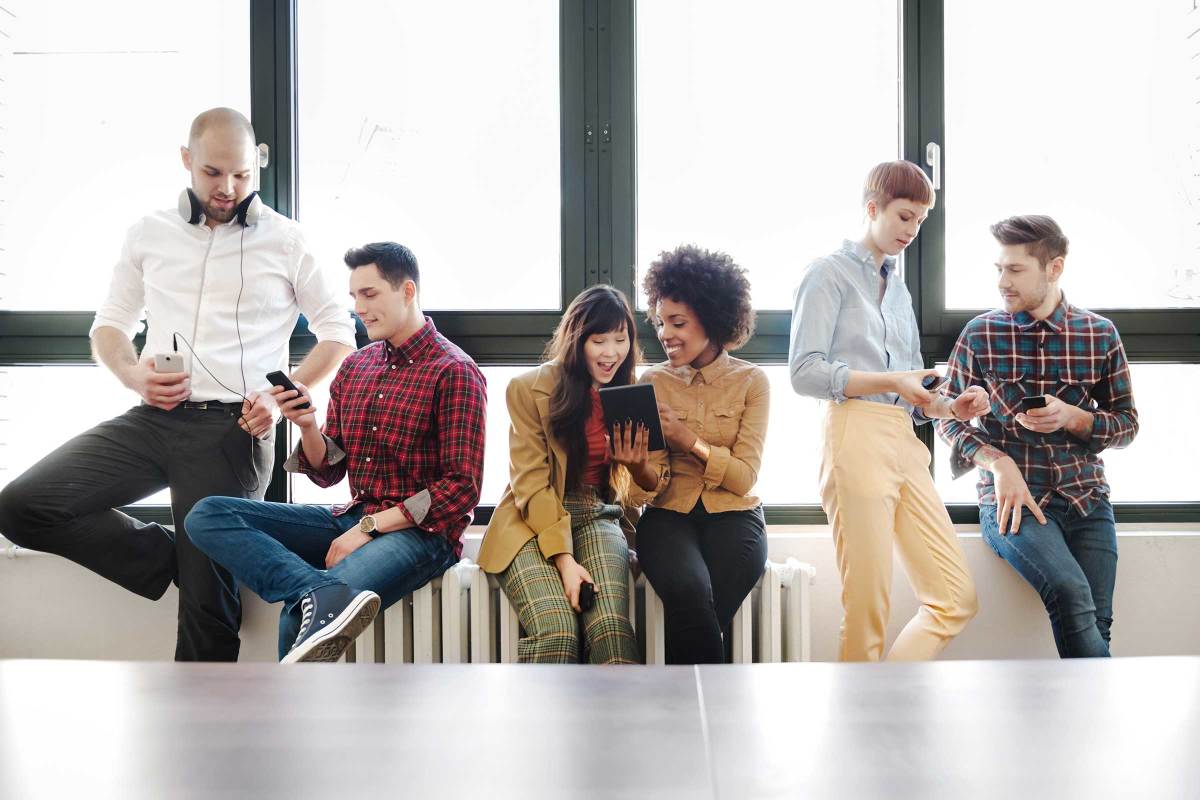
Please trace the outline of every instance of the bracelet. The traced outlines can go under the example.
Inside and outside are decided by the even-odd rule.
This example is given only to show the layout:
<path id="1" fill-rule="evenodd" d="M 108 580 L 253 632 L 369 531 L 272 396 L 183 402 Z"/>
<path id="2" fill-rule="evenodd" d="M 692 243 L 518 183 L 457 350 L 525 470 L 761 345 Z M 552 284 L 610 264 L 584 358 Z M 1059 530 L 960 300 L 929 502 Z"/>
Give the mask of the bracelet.
<path id="1" fill-rule="evenodd" d="M 690 453 L 706 464 L 709 459 L 710 455 L 710 445 L 698 437 L 690 450 Z"/>

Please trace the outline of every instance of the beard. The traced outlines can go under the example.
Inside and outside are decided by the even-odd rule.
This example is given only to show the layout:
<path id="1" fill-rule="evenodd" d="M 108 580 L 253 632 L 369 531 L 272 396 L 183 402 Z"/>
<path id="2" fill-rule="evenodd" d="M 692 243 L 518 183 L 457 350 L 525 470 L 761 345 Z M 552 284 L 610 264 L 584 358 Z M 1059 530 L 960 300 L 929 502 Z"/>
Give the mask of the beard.
<path id="1" fill-rule="evenodd" d="M 1049 294 L 1049 281 L 1043 281 L 1031 291 L 1027 293 L 1020 293 L 1016 299 L 1012 313 L 1017 313 L 1023 311 L 1028 312 L 1032 312 L 1042 306 Z"/>
<path id="2" fill-rule="evenodd" d="M 221 223 L 227 223 L 233 219 L 237 210 L 237 204 L 236 202 L 226 210 L 221 208 L 210 202 L 203 202 L 202 205 L 205 216 L 209 219 Z"/>

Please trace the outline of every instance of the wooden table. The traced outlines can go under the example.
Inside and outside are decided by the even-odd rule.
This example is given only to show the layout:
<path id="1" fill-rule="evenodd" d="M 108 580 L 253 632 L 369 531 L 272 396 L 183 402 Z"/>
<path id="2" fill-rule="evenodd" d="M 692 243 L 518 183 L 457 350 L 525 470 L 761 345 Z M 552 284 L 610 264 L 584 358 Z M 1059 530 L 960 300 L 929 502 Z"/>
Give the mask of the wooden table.
<path id="1" fill-rule="evenodd" d="M 230 665 L 0 660 L 0 798 L 356 798 L 360 797 L 685 798 L 822 797 L 854 798 L 1200 797 L 1200 657 L 1079 661 L 1008 661 L 865 665 L 804 664 L 709 667 L 565 667 L 493 665 Z"/>

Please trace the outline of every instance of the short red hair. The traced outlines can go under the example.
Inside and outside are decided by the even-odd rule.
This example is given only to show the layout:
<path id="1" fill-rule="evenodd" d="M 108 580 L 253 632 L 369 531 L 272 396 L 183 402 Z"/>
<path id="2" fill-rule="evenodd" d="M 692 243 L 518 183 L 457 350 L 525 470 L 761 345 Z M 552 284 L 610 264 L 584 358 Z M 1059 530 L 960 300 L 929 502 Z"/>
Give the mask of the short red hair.
<path id="1" fill-rule="evenodd" d="M 893 199 L 905 199 L 931 207 L 935 204 L 935 193 L 933 185 L 922 169 L 914 163 L 902 160 L 881 163 L 872 168 L 867 177 L 863 193 L 863 205 L 873 200 L 884 209 Z"/>

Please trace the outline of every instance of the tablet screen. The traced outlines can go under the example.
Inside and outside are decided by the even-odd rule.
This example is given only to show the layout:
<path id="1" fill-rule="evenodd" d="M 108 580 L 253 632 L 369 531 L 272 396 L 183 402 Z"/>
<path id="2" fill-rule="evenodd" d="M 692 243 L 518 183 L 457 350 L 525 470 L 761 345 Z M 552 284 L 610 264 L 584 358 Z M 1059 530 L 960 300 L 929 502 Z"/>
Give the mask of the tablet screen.
<path id="1" fill-rule="evenodd" d="M 611 435 L 614 424 L 626 421 L 641 422 L 649 429 L 649 449 L 653 451 L 666 449 L 659 418 L 656 397 L 652 383 L 644 383 L 625 386 L 599 388 L 599 393 L 603 409 L 606 429 Z"/>

